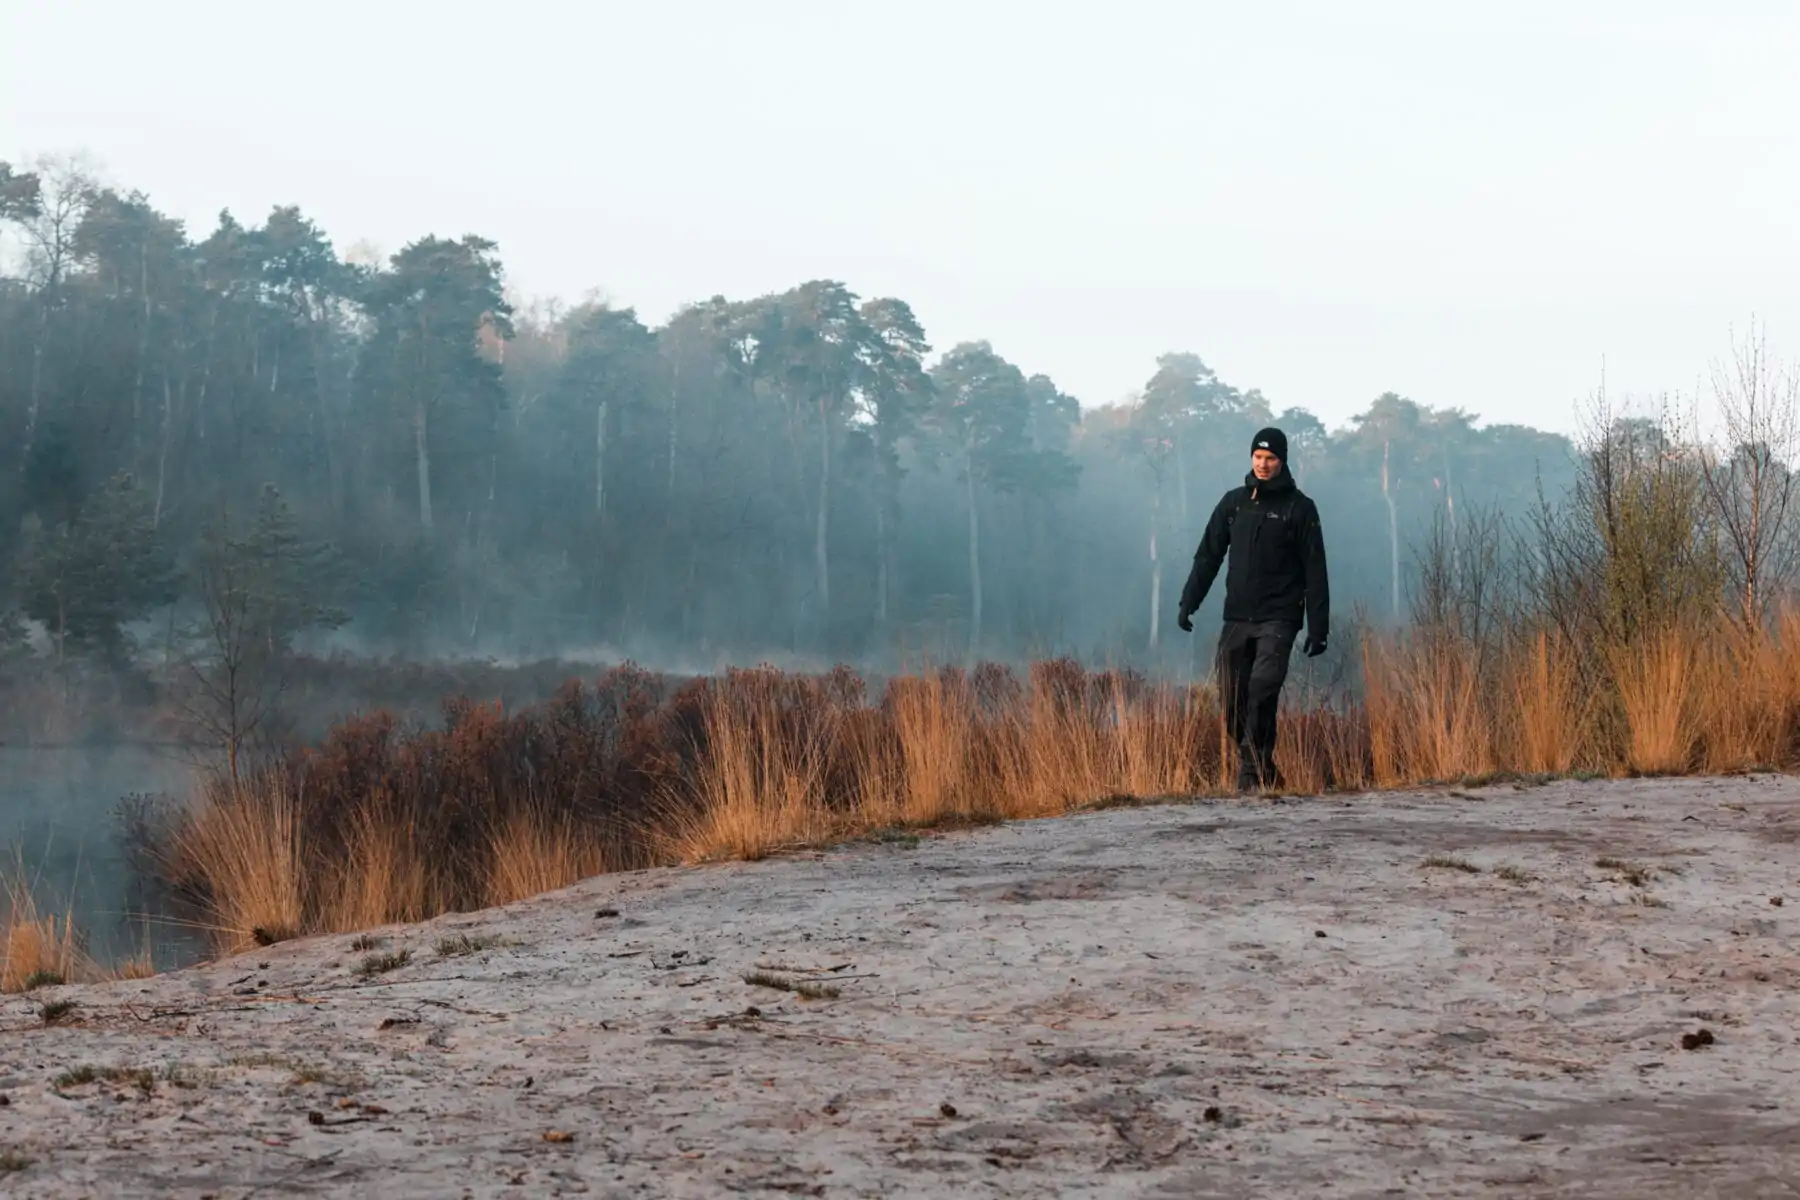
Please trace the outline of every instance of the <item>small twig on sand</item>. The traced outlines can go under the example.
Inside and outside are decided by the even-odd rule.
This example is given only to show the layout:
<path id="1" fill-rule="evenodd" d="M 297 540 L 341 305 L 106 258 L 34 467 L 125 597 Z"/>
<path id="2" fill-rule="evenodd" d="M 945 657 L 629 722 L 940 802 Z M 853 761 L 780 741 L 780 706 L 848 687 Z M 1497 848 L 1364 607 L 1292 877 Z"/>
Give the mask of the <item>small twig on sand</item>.
<path id="1" fill-rule="evenodd" d="M 856 965 L 852 961 L 829 967 L 804 967 L 765 962 L 758 962 L 754 964 L 757 969 L 799 975 L 812 975 L 835 974 L 848 970 Z"/>

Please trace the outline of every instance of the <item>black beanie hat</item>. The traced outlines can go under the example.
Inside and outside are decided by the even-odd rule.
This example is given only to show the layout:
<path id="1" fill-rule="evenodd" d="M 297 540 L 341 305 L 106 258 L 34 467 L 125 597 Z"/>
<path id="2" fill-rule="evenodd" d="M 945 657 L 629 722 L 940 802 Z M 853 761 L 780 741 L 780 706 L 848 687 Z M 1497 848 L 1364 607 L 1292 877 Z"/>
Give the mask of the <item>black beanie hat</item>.
<path id="1" fill-rule="evenodd" d="M 1279 428 L 1269 427 L 1258 431 L 1253 438 L 1252 452 L 1259 449 L 1268 451 L 1284 462 L 1288 459 L 1288 447 L 1286 435 Z"/>

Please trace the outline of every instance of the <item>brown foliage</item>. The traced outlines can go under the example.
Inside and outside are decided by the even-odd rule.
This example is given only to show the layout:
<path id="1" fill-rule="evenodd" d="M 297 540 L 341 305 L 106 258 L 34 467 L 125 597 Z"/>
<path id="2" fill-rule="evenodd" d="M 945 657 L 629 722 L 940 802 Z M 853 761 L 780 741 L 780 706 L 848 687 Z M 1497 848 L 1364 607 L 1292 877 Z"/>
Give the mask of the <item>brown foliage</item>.
<path id="1" fill-rule="evenodd" d="M 317 746 L 288 753 L 248 774 L 241 789 L 217 780 L 176 821 L 157 859 L 169 883 L 201 910 L 223 946 L 414 920 L 550 891 L 595 873 L 668 862 L 754 857 L 884 829 L 1037 817 L 1124 797 L 1219 793 L 1235 772 L 1213 690 L 1055 660 L 1036 663 L 1024 677 L 996 664 L 891 677 L 876 698 L 850 669 L 809 677 L 760 666 L 676 685 L 629 665 L 516 712 L 459 698 L 445 703 L 439 728 L 410 728 L 383 711 L 340 722 Z M 1792 762 L 1800 723 L 1800 688 L 1783 647 L 1800 643 L 1800 616 L 1788 613 L 1765 634 L 1687 624 L 1602 656 L 1577 654 L 1554 627 L 1499 631 L 1486 643 L 1431 627 L 1370 639 L 1364 647 L 1362 699 L 1290 695 L 1278 755 L 1290 790 L 1299 793 L 1586 769 L 1616 773 L 1743 768 Z"/>

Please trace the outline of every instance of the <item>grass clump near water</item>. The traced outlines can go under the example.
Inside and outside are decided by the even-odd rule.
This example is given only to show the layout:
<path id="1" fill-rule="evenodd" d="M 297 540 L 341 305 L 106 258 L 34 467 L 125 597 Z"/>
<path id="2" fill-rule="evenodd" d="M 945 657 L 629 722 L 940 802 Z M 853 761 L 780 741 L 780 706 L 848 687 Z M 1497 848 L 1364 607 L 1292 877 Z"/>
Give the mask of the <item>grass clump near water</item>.
<path id="1" fill-rule="evenodd" d="M 279 937 L 352 931 L 511 902 L 609 870 L 765 855 L 856 839 L 910 848 L 923 831 L 1118 806 L 1131 798 L 1221 794 L 1236 764 L 1225 751 L 1214 690 L 1051 660 L 1020 674 L 996 665 L 893 677 L 875 699 L 847 668 L 816 677 L 764 669 L 739 670 L 667 691 L 654 676 L 570 688 L 550 704 L 507 715 L 492 707 L 453 703 L 444 729 L 407 732 L 381 714 L 345 722 L 320 745 L 251 772 L 240 788 L 205 788 L 159 848 L 166 881 L 196 908 L 224 951 Z M 1425 627 L 1362 638 L 1360 695 L 1325 699 L 1297 693 L 1283 721 L 1279 753 L 1287 794 L 1402 787 L 1452 780 L 1598 777 L 1708 770 L 1795 759 L 1800 678 L 1787 669 L 1788 646 L 1800 648 L 1800 617 L 1786 613 L 1755 641 L 1731 627 L 1677 626 L 1645 643 L 1643 658 L 1583 652 L 1552 631 L 1491 630 L 1484 642 Z M 37 971 L 80 972 L 67 921 L 25 907 L 9 927 L 5 986 L 16 991 Z M 617 695 L 634 690 L 654 696 L 618 721 Z M 1750 721 L 1741 706 L 1746 684 L 1767 711 Z"/>

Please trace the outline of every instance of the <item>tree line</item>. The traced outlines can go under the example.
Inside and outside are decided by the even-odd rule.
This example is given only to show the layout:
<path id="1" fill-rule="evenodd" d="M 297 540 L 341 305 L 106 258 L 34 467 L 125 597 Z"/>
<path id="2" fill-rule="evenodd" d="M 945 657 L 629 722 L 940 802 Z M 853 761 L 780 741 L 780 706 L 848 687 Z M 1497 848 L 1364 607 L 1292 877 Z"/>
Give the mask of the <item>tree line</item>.
<path id="1" fill-rule="evenodd" d="M 910 304 L 820 279 L 763 297 L 695 301 L 654 327 L 628 306 L 519 300 L 508 291 L 498 246 L 481 236 L 422 236 L 380 261 L 344 254 L 299 207 L 280 206 L 250 224 L 227 212 L 203 235 L 65 159 L 0 167 L 0 215 L 9 248 L 0 285 L 0 550 L 8 655 L 119 668 L 143 659 L 197 614 L 208 614 L 216 661 L 222 604 L 272 646 L 301 639 L 406 655 L 552 655 L 590 648 L 680 669 L 769 656 L 890 663 L 910 654 L 1003 657 L 1062 653 L 1160 665 L 1192 660 L 1195 642 L 1170 643 L 1171 603 L 1212 503 L 1244 473 L 1250 432 L 1272 422 L 1288 431 L 1294 472 L 1323 509 L 1338 603 L 1398 617 L 1411 544 L 1433 526 L 1485 511 L 1518 514 L 1569 484 L 1574 458 L 1567 438 L 1385 393 L 1342 428 L 1222 379 L 1194 352 L 1163 354 L 1131 402 L 1087 406 L 986 341 L 936 347 Z"/>

